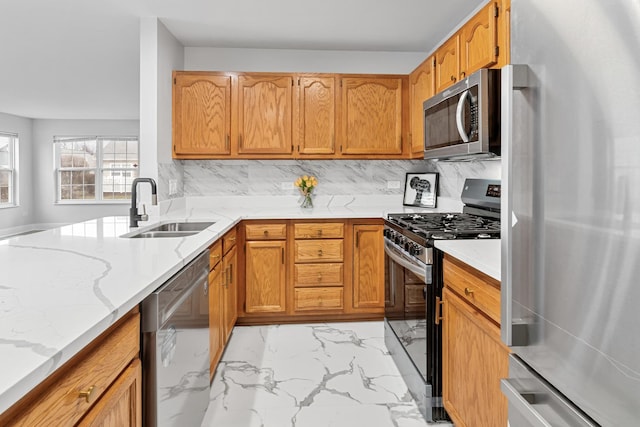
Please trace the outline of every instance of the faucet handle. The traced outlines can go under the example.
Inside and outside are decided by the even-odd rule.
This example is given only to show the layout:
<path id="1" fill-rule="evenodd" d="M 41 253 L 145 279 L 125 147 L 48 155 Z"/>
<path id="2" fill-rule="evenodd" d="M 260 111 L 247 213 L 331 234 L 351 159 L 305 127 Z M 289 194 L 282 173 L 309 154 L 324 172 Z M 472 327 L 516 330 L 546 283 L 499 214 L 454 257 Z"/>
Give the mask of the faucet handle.
<path id="1" fill-rule="evenodd" d="M 144 204 L 142 204 L 142 211 L 143 211 L 141 215 L 140 216 L 140 220 L 142 221 L 146 221 L 148 220 L 148 216 L 146 212 L 146 205 Z"/>

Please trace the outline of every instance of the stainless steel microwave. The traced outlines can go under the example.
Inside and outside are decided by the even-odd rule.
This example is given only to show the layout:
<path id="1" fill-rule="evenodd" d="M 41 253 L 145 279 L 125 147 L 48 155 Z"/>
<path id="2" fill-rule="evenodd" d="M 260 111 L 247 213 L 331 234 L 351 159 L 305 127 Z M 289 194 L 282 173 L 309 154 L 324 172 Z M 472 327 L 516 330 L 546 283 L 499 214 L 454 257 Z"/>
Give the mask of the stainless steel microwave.
<path id="1" fill-rule="evenodd" d="M 423 103 L 424 113 L 424 137 L 425 159 L 444 159 L 457 157 L 500 156 L 500 70 L 488 69 L 481 69 L 464 79 L 429 99 Z"/>

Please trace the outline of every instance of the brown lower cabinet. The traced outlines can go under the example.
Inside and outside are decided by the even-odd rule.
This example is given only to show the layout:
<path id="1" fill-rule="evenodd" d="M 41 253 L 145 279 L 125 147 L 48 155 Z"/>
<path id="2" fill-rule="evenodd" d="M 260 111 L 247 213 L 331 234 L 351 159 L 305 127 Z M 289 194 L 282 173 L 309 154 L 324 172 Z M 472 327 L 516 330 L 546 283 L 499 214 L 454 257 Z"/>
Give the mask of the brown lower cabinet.
<path id="1" fill-rule="evenodd" d="M 213 379 L 217 365 L 230 336 L 237 317 L 237 252 L 236 243 L 237 229 L 233 228 L 210 247 L 209 302 L 210 368 L 210 379 Z"/>
<path id="2" fill-rule="evenodd" d="M 508 377 L 508 361 L 509 349 L 501 342 L 499 320 L 500 295 L 499 282 L 474 269 L 454 258 L 446 255 L 443 266 L 445 287 L 443 293 L 443 394 L 444 406 L 457 427 L 499 427 L 507 425 L 507 400 L 500 390 L 500 379 Z"/>
<path id="3" fill-rule="evenodd" d="M 140 316 L 137 307 L 97 338 L 58 370 L 9 409 L 0 415 L 0 426 L 87 426 L 132 427 L 142 425 L 141 396 L 141 366 L 139 357 L 140 325 Z"/>
<path id="4" fill-rule="evenodd" d="M 239 251 L 238 324 L 262 324 L 274 322 L 286 322 L 382 319 L 384 311 L 384 284 L 383 221 L 378 219 L 341 220 L 317 220 L 243 221 L 239 231 L 242 247 Z"/>

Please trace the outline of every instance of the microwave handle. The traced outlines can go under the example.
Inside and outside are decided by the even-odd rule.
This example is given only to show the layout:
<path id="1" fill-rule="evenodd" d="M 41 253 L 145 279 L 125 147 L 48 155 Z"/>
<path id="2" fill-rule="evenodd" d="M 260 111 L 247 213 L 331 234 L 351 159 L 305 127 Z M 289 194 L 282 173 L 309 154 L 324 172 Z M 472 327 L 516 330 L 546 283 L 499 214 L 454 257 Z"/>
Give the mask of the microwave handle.
<path id="1" fill-rule="evenodd" d="M 457 129 L 463 142 L 469 142 L 470 138 L 468 134 L 465 131 L 463 121 L 463 113 L 464 105 L 467 99 L 470 94 L 469 90 L 465 90 L 461 95 L 457 105 L 456 112 L 456 123 Z"/>

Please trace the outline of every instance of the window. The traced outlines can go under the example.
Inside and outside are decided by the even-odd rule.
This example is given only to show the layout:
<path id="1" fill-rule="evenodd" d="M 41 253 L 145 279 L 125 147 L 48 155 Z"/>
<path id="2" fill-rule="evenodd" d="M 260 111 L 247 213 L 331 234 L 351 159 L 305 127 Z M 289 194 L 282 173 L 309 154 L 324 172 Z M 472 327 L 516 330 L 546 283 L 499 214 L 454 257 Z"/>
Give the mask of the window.
<path id="1" fill-rule="evenodd" d="M 0 133 L 0 207 L 16 206 L 16 179 L 17 151 L 18 137 L 16 134 Z"/>
<path id="2" fill-rule="evenodd" d="M 139 145 L 137 137 L 54 137 L 57 183 L 57 201 L 61 203 L 68 202 L 120 202 L 131 199 L 131 186 L 134 179 L 138 177 Z"/>

